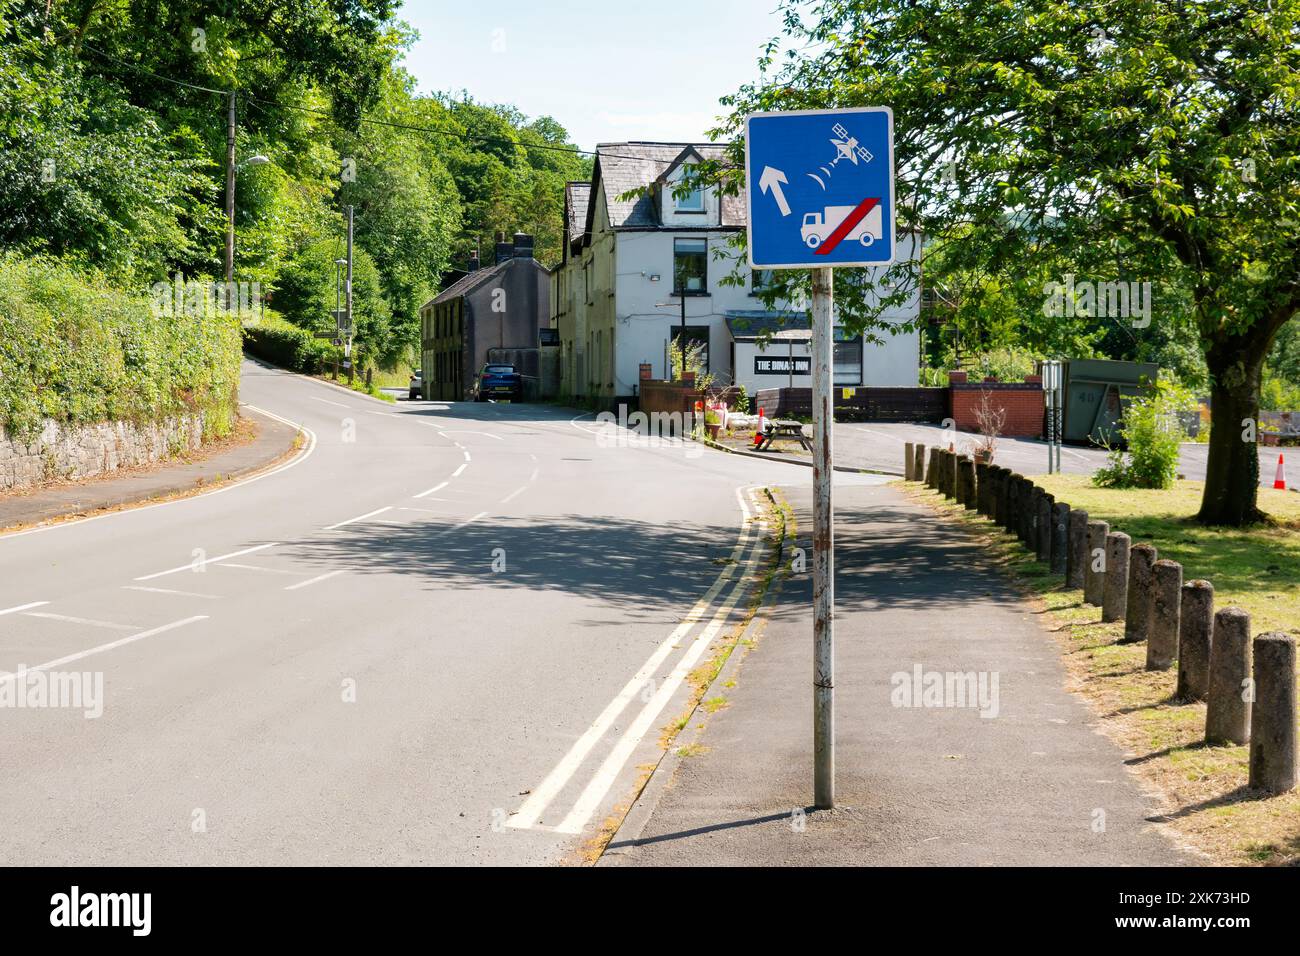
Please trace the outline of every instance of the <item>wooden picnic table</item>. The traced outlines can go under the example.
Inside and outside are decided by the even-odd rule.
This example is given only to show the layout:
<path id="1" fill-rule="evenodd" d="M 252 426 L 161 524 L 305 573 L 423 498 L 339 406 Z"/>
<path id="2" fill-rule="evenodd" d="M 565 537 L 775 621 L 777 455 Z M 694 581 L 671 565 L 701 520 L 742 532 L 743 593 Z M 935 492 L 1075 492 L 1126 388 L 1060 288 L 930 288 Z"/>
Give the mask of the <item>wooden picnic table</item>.
<path id="1" fill-rule="evenodd" d="M 774 442 L 782 440 L 796 441 L 807 451 L 812 452 L 812 446 L 810 441 L 804 434 L 802 425 L 799 421 L 770 419 L 765 421 L 762 439 L 758 445 L 757 450 L 768 450 Z"/>

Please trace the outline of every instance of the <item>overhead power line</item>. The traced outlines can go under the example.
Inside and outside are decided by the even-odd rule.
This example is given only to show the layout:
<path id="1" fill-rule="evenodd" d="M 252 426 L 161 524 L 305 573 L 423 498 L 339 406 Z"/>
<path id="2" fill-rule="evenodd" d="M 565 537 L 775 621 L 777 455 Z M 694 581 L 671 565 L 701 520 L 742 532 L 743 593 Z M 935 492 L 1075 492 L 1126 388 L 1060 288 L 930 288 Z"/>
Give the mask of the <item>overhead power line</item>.
<path id="1" fill-rule="evenodd" d="M 509 138 L 465 131 L 450 130 L 362 117 L 359 123 L 483 143 L 493 143 L 533 150 L 557 152 L 594 157 L 600 155 L 666 166 L 671 165 L 672 160 L 656 160 L 646 157 L 588 150 L 573 146 L 521 142 Z M 181 87 L 227 97 L 239 91 L 210 88 L 153 72 L 144 67 L 116 57 L 89 44 L 83 43 L 83 47 L 99 56 L 149 77 Z M 332 119 L 332 114 L 326 110 L 269 100 L 244 94 L 244 100 L 260 106 L 292 110 Z M 730 143 L 680 145 L 691 145 L 725 147 Z"/>

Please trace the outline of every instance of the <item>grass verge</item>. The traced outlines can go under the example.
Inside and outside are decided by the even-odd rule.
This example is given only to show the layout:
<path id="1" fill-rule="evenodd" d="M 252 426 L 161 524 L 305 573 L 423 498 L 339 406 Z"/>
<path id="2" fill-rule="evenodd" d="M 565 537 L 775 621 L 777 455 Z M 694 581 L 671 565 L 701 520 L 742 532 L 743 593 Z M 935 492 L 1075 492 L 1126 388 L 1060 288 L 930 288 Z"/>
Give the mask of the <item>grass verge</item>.
<path id="1" fill-rule="evenodd" d="M 1144 644 L 1119 644 L 1124 622 L 1100 624 L 1100 609 L 1083 604 L 1082 591 L 1065 588 L 1060 578 L 1031 556 L 1015 537 L 920 484 L 904 485 L 913 498 L 952 518 L 982 540 L 993 563 L 1002 569 L 1040 611 L 1043 623 L 1060 644 L 1071 690 L 1087 699 L 1097 717 L 1097 728 L 1127 751 L 1126 765 L 1165 802 L 1161 821 L 1186 845 L 1221 865 L 1300 865 L 1300 789 L 1276 797 L 1249 790 L 1246 747 L 1208 747 L 1203 744 L 1205 705 L 1173 703 L 1176 671 L 1146 672 Z M 1186 578 L 1205 577 L 1215 582 L 1217 606 L 1252 601 L 1271 630 L 1297 626 L 1285 597 L 1270 598 L 1271 586 L 1241 586 L 1249 556 L 1247 542 L 1255 538 L 1256 568 L 1284 560 L 1297 534 L 1283 525 L 1239 532 L 1197 528 L 1179 517 L 1179 510 L 1200 499 L 1196 483 L 1182 481 L 1174 492 L 1121 492 L 1092 488 L 1085 477 L 1044 476 L 1033 479 L 1052 493 L 1133 536 L 1135 541 L 1153 541 L 1163 556 L 1184 562 Z M 1262 497 L 1261 506 L 1278 514 L 1290 504 Z"/>

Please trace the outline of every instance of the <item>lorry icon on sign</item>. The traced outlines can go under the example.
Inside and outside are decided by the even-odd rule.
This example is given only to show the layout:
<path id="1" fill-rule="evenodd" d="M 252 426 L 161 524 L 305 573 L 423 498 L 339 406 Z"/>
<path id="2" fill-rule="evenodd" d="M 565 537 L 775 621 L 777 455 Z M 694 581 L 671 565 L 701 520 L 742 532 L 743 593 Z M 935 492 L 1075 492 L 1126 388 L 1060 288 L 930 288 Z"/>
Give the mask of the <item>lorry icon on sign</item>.
<path id="1" fill-rule="evenodd" d="M 825 208 L 824 213 L 812 212 L 805 214 L 801 230 L 801 237 L 809 249 L 817 249 L 855 210 L 855 206 L 834 206 Z M 844 239 L 850 241 L 856 240 L 863 246 L 869 246 L 876 240 L 882 238 L 882 210 L 878 203 L 854 226 L 845 234 Z"/>

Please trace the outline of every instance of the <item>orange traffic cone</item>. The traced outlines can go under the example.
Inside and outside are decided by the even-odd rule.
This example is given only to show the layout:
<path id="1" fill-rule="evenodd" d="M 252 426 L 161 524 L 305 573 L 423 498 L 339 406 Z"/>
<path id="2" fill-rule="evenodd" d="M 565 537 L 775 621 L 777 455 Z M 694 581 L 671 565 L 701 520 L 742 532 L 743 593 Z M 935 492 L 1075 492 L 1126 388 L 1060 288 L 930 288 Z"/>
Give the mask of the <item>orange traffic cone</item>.
<path id="1" fill-rule="evenodd" d="M 763 439 L 764 425 L 764 412 L 761 405 L 758 410 L 758 424 L 755 432 L 753 444 L 757 448 L 761 443 Z"/>
<path id="2" fill-rule="evenodd" d="M 1284 455 L 1279 453 L 1279 457 L 1274 485 L 1274 489 L 1279 490 L 1286 490 L 1286 482 L 1284 460 Z"/>

